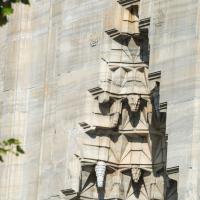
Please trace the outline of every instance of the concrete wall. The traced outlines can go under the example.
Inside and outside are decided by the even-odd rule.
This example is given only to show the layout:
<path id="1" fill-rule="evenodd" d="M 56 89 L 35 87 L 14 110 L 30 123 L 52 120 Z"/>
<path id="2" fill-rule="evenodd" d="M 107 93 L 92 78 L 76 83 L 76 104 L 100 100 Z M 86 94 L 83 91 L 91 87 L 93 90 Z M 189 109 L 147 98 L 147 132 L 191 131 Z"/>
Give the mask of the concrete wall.
<path id="1" fill-rule="evenodd" d="M 153 2 L 152 9 L 153 16 L 151 21 L 150 42 L 151 49 L 150 68 L 152 72 L 157 71 L 161 71 L 161 102 L 167 102 L 167 128 L 166 132 L 168 135 L 168 150 L 167 167 L 170 168 L 179 166 L 179 181 L 178 188 L 179 200 L 191 199 L 196 200 L 200 198 L 199 185 L 199 160 L 200 147 L 199 110 L 199 94 L 200 96 L 199 85 L 200 72 L 199 63 L 199 9 L 200 1 L 194 0 L 160 1 L 158 0 Z"/>
<path id="2" fill-rule="evenodd" d="M 0 138 L 17 137 L 23 142 L 26 154 L 18 158 L 10 156 L 6 158 L 5 163 L 0 165 L 0 200 L 44 200 L 59 195 L 59 191 L 67 186 L 68 167 L 70 156 L 74 151 L 76 142 L 77 122 L 87 114 L 84 108 L 88 89 L 98 84 L 100 67 L 99 62 L 104 30 L 104 18 L 111 5 L 111 0 L 33 0 L 30 7 L 16 5 L 14 14 L 7 25 L 0 29 L 0 105 Z M 199 168 L 200 138 L 199 111 L 200 104 L 199 77 L 199 11 L 200 1 L 196 0 L 153 0 L 143 0 L 143 14 L 144 18 L 151 15 L 150 46 L 151 50 L 150 61 L 150 72 L 161 71 L 161 102 L 168 102 L 167 115 L 168 153 L 167 168 L 179 166 L 179 200 L 198 200 L 200 195 L 198 190 L 200 177 Z"/>
<path id="3" fill-rule="evenodd" d="M 97 84 L 99 75 L 99 53 L 102 41 L 104 12 L 109 8 L 110 0 L 44 0 L 40 1 L 36 0 L 31 2 L 31 6 L 16 6 L 14 14 L 11 18 L 6 26 L 0 29 L 0 44 L 1 48 L 0 57 L 0 69 L 1 73 L 0 80 L 0 130 L 1 138 L 15 137 L 20 139 L 23 143 L 26 154 L 18 158 L 14 157 L 7 157 L 4 164 L 0 164 L 0 200 L 34 200 L 39 199 L 44 200 L 54 196 L 58 195 L 60 190 L 65 188 L 67 180 L 67 167 L 69 164 L 69 157 L 73 152 L 72 143 L 74 139 L 73 136 L 76 132 L 75 128 L 79 120 L 84 114 L 84 108 L 87 90 Z"/>

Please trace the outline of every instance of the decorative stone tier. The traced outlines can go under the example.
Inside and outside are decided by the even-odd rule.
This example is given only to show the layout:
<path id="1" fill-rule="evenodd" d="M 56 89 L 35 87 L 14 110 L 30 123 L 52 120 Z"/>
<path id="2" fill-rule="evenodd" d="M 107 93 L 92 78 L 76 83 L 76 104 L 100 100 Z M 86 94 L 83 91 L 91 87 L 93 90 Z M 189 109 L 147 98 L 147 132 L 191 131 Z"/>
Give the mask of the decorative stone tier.
<path id="1" fill-rule="evenodd" d="M 124 38 L 132 36 L 138 36 L 140 32 L 139 31 L 139 20 L 138 13 L 139 5 L 139 1 L 120 1 L 122 0 L 118 1 L 117 0 L 118 4 L 115 0 L 113 4 L 113 12 L 110 13 L 106 21 L 106 30 L 105 32 L 113 39 L 119 36 L 123 37 Z"/>
<path id="2" fill-rule="evenodd" d="M 88 104 L 89 114 L 80 124 L 84 131 L 81 139 L 82 143 L 81 151 L 76 153 L 76 159 L 78 159 L 80 166 L 80 174 L 75 181 L 76 189 L 70 190 L 69 195 L 77 194 L 76 199 L 95 199 L 148 200 L 150 199 L 163 200 L 165 195 L 164 180 L 165 175 L 166 147 L 165 135 L 163 131 L 165 127 L 166 114 L 160 112 L 159 93 L 159 84 L 161 73 L 157 72 L 149 75 L 148 71 L 149 55 L 148 32 L 149 20 L 144 21 L 140 21 L 139 16 L 140 1 L 130 0 L 118 0 L 117 2 L 113 0 L 113 9 L 106 18 L 106 25 L 105 38 L 110 41 L 110 46 L 104 49 L 101 56 L 101 72 L 99 84 L 93 88 L 89 89 L 88 98 Z"/>

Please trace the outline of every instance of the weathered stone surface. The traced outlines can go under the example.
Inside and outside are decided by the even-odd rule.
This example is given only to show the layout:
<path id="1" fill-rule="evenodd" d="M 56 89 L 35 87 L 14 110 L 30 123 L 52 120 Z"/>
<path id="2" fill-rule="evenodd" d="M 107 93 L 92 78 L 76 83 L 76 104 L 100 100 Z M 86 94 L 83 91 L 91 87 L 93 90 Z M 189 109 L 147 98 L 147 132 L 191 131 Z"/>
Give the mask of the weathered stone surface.
<path id="1" fill-rule="evenodd" d="M 100 53 L 101 61 L 99 65 L 101 71 L 99 84 L 95 85 L 89 89 L 88 98 L 85 106 L 88 112 L 87 116 L 84 116 L 80 124 L 83 130 L 79 136 L 80 144 L 79 149 L 74 155 L 72 168 L 69 168 L 70 174 L 68 181 L 70 184 L 63 191 L 64 195 L 69 199 L 122 199 L 137 200 L 158 199 L 163 200 L 165 197 L 165 190 L 167 181 L 165 172 L 166 156 L 166 145 L 164 132 L 161 130 L 165 121 L 165 116 L 161 122 L 162 114 L 159 109 L 159 82 L 152 79 L 149 85 L 148 74 L 149 54 L 148 33 L 149 23 L 141 28 L 140 23 L 143 19 L 139 17 L 141 1 L 125 1 L 112 1 L 112 6 L 105 20 L 103 43 Z M 76 169 L 74 166 L 80 166 Z"/>
<path id="2" fill-rule="evenodd" d="M 199 123 L 198 121 L 199 117 L 198 111 L 199 105 L 199 91 L 198 87 L 199 73 L 199 25 L 198 21 L 199 17 L 199 1 L 182 0 L 182 1 L 154 1 L 152 13 L 154 17 L 151 25 L 150 38 L 151 50 L 150 69 L 152 72 L 157 71 L 161 71 L 161 79 L 160 102 L 167 102 L 167 121 L 166 132 L 168 136 L 168 147 L 167 168 L 179 167 L 178 195 L 178 199 L 199 199 L 200 194 L 198 189 L 199 185 L 199 160 L 198 156 L 199 152 L 199 133 L 198 129 Z M 160 19 L 156 17 L 160 15 Z"/>
<path id="3" fill-rule="evenodd" d="M 105 183 L 106 187 L 105 197 L 111 198 L 128 199 L 128 193 L 132 194 L 129 199 L 164 199 L 165 194 L 167 200 L 199 200 L 199 154 L 200 150 L 199 139 L 199 108 L 199 10 L 200 2 L 196 0 L 179 0 L 173 1 L 149 0 L 131 1 L 123 0 L 32 0 L 30 7 L 18 5 L 8 24 L 0 29 L 0 127 L 1 139 L 9 137 L 18 137 L 23 143 L 26 154 L 18 158 L 10 156 L 6 158 L 5 163 L 0 165 L 0 200 L 27 200 L 69 199 L 77 195 L 79 188 L 77 180 L 81 179 L 81 168 L 83 168 L 82 179 L 84 180 L 91 174 L 93 183 L 96 179 L 95 170 L 95 164 L 100 160 L 110 167 L 108 176 L 102 172 L 102 176 L 107 176 Z M 138 94 L 143 105 L 139 115 L 140 122 L 135 127 L 128 112 L 137 110 Z M 94 199 L 98 197 L 98 191 L 95 185 L 82 193 Z M 166 161 L 166 152 L 165 125 L 167 111 L 166 132 L 168 137 L 167 156 Z M 122 164 L 130 170 L 123 174 Z M 143 179 L 140 190 L 135 186 Z M 81 166 L 80 160 L 91 164 Z M 150 102 L 151 94 L 155 97 L 154 101 Z M 167 174 L 161 172 L 165 165 Z M 108 113 L 108 105 L 112 104 L 111 108 Z M 138 190 L 133 195 L 134 187 Z M 144 37 L 140 38 L 142 32 Z"/>

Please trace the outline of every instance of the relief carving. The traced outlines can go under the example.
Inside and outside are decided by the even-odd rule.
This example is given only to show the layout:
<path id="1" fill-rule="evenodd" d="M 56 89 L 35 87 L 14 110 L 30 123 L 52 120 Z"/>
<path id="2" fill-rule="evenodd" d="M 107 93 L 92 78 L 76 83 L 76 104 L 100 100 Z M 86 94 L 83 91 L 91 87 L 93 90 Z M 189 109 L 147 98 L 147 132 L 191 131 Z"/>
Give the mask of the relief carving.
<path id="1" fill-rule="evenodd" d="M 144 177 L 138 180 L 138 182 L 134 182 L 133 179 L 132 174 L 130 169 L 119 169 L 107 167 L 106 170 L 106 176 L 104 179 L 104 188 L 98 186 L 95 181 L 96 173 L 91 166 L 84 166 L 82 170 L 82 192 L 77 195 L 77 199 L 121 199 L 126 200 L 130 199 L 151 200 L 163 199 L 163 180 L 162 176 L 155 177 L 151 172 L 147 171 L 142 171 L 140 175 Z"/>
<path id="2" fill-rule="evenodd" d="M 94 133 L 88 134 L 83 141 L 83 146 L 84 150 L 81 156 L 81 162 L 90 162 L 95 163 L 99 160 L 110 163 L 109 166 L 117 166 L 122 165 L 126 167 L 131 169 L 133 165 L 137 165 L 146 168 L 151 168 L 152 163 L 151 150 L 150 143 L 148 143 L 148 139 L 145 137 L 134 135 L 122 135 L 116 132 L 110 130 L 106 131 L 100 130 L 96 136 Z"/>
<path id="3" fill-rule="evenodd" d="M 136 36 L 139 35 L 139 18 L 138 14 L 139 10 L 139 1 L 127 1 L 127 2 L 118 0 L 120 1 L 113 0 L 113 11 L 111 15 L 108 15 L 108 17 L 106 20 L 107 24 L 106 25 L 106 33 L 111 36 L 110 37 L 114 38 L 121 37 L 125 38 L 134 35 Z"/>
<path id="4" fill-rule="evenodd" d="M 148 119 L 148 96 L 146 95 L 133 94 L 127 95 L 122 95 L 121 98 L 117 97 L 116 95 L 110 94 L 109 99 L 108 97 L 109 93 L 105 92 L 93 97 L 93 111 L 90 116 L 87 122 L 83 122 L 80 124 L 87 124 L 92 129 L 88 129 L 86 132 L 92 131 L 99 128 L 111 129 L 119 132 L 120 133 L 135 133 L 143 135 L 148 133 L 149 126 Z"/>
<path id="5" fill-rule="evenodd" d="M 165 123 L 165 119 L 161 121 L 162 115 L 160 112 L 159 93 L 159 83 L 153 88 L 151 88 L 148 78 L 149 49 L 148 40 L 148 35 L 140 33 L 139 26 L 139 17 L 138 13 L 139 7 L 139 1 L 133 0 L 119 0 L 114 2 L 115 8 L 114 10 L 115 22 L 112 17 L 107 23 L 113 26 L 105 31 L 109 36 L 112 41 L 110 49 L 106 49 L 102 54 L 102 70 L 99 86 L 89 90 L 90 106 L 91 112 L 88 118 L 80 124 L 84 131 L 82 138 L 82 151 L 75 155 L 79 159 L 81 168 L 79 178 L 77 176 L 77 181 L 79 184 L 79 189 L 72 190 L 76 195 L 76 199 L 99 199 L 144 200 L 164 200 L 165 194 L 165 177 L 164 173 L 166 156 L 164 150 L 166 146 L 165 135 L 161 133 L 162 121 Z M 122 40 L 121 36 L 125 36 L 126 40 Z"/>
<path id="6" fill-rule="evenodd" d="M 135 169 L 135 167 L 131 169 L 132 177 L 132 178 L 135 183 L 139 183 L 138 182 L 141 176 L 141 169 L 136 167 Z"/>
<path id="7" fill-rule="evenodd" d="M 107 72 L 106 70 L 106 75 L 104 79 L 102 79 L 100 83 L 103 90 L 117 95 L 134 94 L 149 94 L 149 93 L 146 74 L 147 74 L 147 68 L 144 66 L 135 67 L 127 66 L 123 66 L 109 65 Z"/>

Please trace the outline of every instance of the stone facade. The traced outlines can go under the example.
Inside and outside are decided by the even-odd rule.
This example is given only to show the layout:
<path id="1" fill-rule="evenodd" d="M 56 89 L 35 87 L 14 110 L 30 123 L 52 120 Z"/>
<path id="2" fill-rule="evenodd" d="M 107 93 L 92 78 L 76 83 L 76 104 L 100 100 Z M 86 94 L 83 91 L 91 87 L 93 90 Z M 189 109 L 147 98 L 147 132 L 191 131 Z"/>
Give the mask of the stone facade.
<path id="1" fill-rule="evenodd" d="M 0 200 L 104 199 L 139 200 L 199 200 L 199 145 L 199 90 L 198 86 L 199 74 L 199 16 L 200 0 L 178 0 L 174 1 L 146 0 L 32 0 L 30 7 L 19 5 L 15 7 L 15 11 L 8 24 L 0 29 L 1 58 L 0 63 L 0 101 L 1 105 L 0 120 L 0 128 L 1 138 L 18 137 L 23 143 L 26 154 L 18 158 L 11 156 L 7 157 L 4 164 L 0 164 Z"/>

